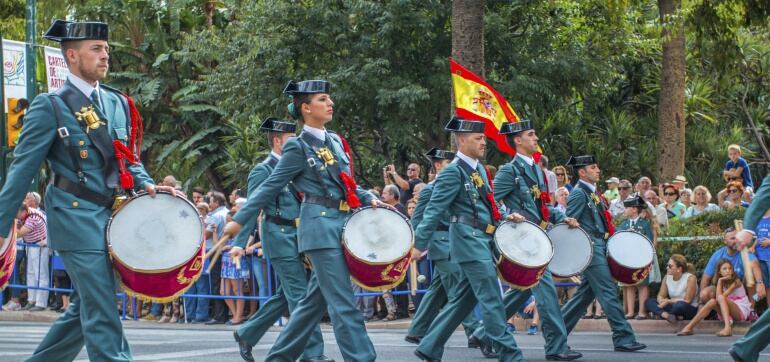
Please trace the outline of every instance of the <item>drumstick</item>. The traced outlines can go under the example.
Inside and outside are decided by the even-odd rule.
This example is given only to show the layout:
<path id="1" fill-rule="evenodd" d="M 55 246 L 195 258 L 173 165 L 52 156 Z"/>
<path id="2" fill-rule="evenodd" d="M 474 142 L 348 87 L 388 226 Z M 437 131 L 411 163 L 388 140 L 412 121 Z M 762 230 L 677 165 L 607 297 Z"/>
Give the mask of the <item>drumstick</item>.
<path id="1" fill-rule="evenodd" d="M 752 287 L 755 285 L 755 281 L 752 268 L 749 260 L 748 247 L 747 245 L 740 250 L 741 258 L 744 269 L 746 284 L 747 287 Z M 743 224 L 742 220 L 735 220 L 735 228 L 737 232 L 743 230 Z"/>
<path id="2" fill-rule="evenodd" d="M 411 294 L 412 296 L 416 296 L 417 284 L 417 261 L 413 259 L 410 263 L 410 286 Z"/>
<path id="3" fill-rule="evenodd" d="M 241 269 L 241 265 L 240 261 L 241 257 L 239 254 L 238 256 L 234 256 L 233 259 L 237 269 L 239 270 Z M 254 242 L 255 238 L 253 234 L 251 234 L 244 249 L 244 250 L 251 246 Z"/>
<path id="4" fill-rule="evenodd" d="M 210 273 L 213 266 L 219 258 L 222 251 L 226 242 L 230 237 L 230 235 L 226 233 L 223 233 L 222 237 L 212 249 L 205 255 L 208 256 L 213 252 L 214 254 L 211 260 L 207 269 L 207 273 Z M 204 259 L 205 261 L 205 256 Z"/>

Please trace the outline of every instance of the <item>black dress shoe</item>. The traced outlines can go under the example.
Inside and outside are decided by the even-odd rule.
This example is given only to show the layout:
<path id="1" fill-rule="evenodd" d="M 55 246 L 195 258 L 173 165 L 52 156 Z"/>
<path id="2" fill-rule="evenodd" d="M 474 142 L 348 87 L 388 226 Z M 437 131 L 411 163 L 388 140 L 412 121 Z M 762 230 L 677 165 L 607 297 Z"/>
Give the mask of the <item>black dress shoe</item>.
<path id="1" fill-rule="evenodd" d="M 302 358 L 298 360 L 301 362 L 334 362 L 334 360 L 327 357 L 323 355 L 320 356 L 307 358 Z"/>
<path id="2" fill-rule="evenodd" d="M 486 358 L 498 358 L 498 354 L 494 350 L 493 346 L 484 339 L 480 339 L 472 335 L 468 340 L 469 349 L 474 347 L 469 347 L 473 344 L 477 345 L 481 351 L 482 355 Z"/>
<path id="3" fill-rule="evenodd" d="M 744 359 L 738 355 L 736 351 L 732 348 L 731 347 L 728 351 L 734 362 L 744 362 Z"/>
<path id="4" fill-rule="evenodd" d="M 249 362 L 253 362 L 255 361 L 252 354 L 252 346 L 247 343 L 247 342 L 242 340 L 236 331 L 234 331 L 233 336 L 238 345 L 240 355 L 245 361 Z"/>
<path id="5" fill-rule="evenodd" d="M 646 345 L 638 342 L 634 342 L 632 343 L 620 346 L 616 346 L 613 350 L 620 352 L 633 352 L 641 350 L 647 347 Z"/>
<path id="6" fill-rule="evenodd" d="M 224 321 L 220 321 L 215 319 L 212 319 L 204 323 L 206 325 L 212 325 L 225 324 L 225 322 Z"/>
<path id="7" fill-rule="evenodd" d="M 567 351 L 559 354 L 547 355 L 546 356 L 546 360 L 561 361 L 571 361 L 582 357 L 582 354 L 578 352 L 574 351 L 568 349 Z"/>
<path id="8" fill-rule="evenodd" d="M 438 359 L 434 359 L 426 355 L 418 350 L 415 350 L 414 353 L 417 357 L 424 361 L 433 362 L 440 362 L 440 360 Z"/>
<path id="9" fill-rule="evenodd" d="M 469 348 L 480 348 L 479 341 L 478 343 L 478 338 L 472 336 L 468 339 L 467 346 Z"/>
<path id="10" fill-rule="evenodd" d="M 420 342 L 422 337 L 418 336 L 412 336 L 408 335 L 403 339 L 407 342 L 415 344 L 419 344 Z"/>

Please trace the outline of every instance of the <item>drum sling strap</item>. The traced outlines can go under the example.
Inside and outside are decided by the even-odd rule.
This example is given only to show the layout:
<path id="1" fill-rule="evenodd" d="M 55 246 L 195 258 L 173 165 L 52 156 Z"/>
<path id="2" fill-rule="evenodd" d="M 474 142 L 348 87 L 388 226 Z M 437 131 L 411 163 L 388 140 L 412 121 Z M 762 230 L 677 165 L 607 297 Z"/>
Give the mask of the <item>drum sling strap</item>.
<path id="1" fill-rule="evenodd" d="M 72 146 L 69 138 L 70 134 L 64 122 L 60 107 L 54 97 L 62 99 L 71 111 L 77 99 L 73 91 L 64 86 L 58 93 L 53 94 L 49 94 L 49 100 L 53 108 L 57 125 L 57 134 L 62 141 L 69 154 L 73 167 L 78 178 L 78 182 L 71 181 L 59 175 L 54 175 L 53 182 L 54 186 L 74 195 L 75 196 L 101 206 L 111 208 L 114 202 L 112 196 L 103 195 L 86 187 L 85 184 L 87 180 L 83 171 L 78 150 Z M 105 165 L 112 164 L 105 159 Z M 109 133 L 105 136 L 109 137 Z M 102 152 L 101 148 L 97 148 Z M 101 130 L 106 130 L 106 127 Z M 74 103 L 67 103 L 69 101 Z M 87 104 L 86 101 L 83 105 Z"/>
<path id="2" fill-rule="evenodd" d="M 461 215 L 450 217 L 450 221 L 466 224 L 483 231 L 488 234 L 493 234 L 496 228 L 493 220 L 491 224 L 489 224 L 484 221 L 480 220 L 479 214 L 475 207 L 473 207 L 473 218 L 471 218 Z M 469 185 L 466 188 L 466 195 L 471 205 L 475 205 L 470 187 L 475 187 L 474 183 L 469 175 L 477 171 L 462 160 L 458 160 L 463 180 L 465 185 Z M 488 200 L 481 195 L 486 195 L 488 191 L 485 183 L 478 190 L 479 198 L 485 206 L 489 209 L 491 214 L 493 205 L 490 205 Z"/>
<path id="3" fill-rule="evenodd" d="M 518 163 L 514 162 L 513 164 L 513 168 L 515 171 L 514 176 L 522 175 L 522 177 L 529 190 L 533 190 L 533 187 L 536 186 L 539 188 L 539 181 L 531 178 L 526 172 Z M 547 220 L 543 220 L 543 215 L 539 215 L 533 214 L 526 209 L 523 199 L 520 205 L 521 209 L 517 211 L 533 217 L 530 221 L 532 221 L 540 225 L 544 229 L 543 225 L 549 221 Z M 542 200 L 535 198 L 534 195 L 531 195 L 533 200 L 536 204 L 543 201 Z"/>

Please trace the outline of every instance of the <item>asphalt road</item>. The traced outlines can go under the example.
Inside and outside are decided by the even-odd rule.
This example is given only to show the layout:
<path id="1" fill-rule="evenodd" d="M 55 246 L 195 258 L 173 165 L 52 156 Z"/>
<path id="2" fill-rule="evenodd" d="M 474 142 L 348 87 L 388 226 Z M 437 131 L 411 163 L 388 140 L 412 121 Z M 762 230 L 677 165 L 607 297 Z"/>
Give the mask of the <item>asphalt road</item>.
<path id="1" fill-rule="evenodd" d="M 176 325 L 158 325 L 151 322 L 128 322 L 125 328 L 136 361 L 241 361 L 230 328 Z M 712 334 L 704 334 L 687 337 L 676 337 L 670 334 L 640 334 L 637 339 L 649 346 L 646 350 L 636 353 L 619 353 L 612 350 L 610 333 L 596 332 L 573 333 L 569 341 L 572 348 L 583 353 L 582 361 L 610 362 L 659 361 L 695 362 L 730 361 L 726 352 L 730 345 L 738 337 L 722 338 L 716 337 Z M 31 354 L 48 329 L 49 323 L 17 322 L 0 322 L 0 361 L 9 362 L 22 361 Z M 381 329 L 368 331 L 378 353 L 378 361 L 419 361 L 412 355 L 415 346 L 403 341 L 404 330 Z M 465 335 L 457 331 L 448 342 L 443 361 L 486 361 L 478 351 L 466 348 Z M 516 334 L 516 339 L 528 361 L 544 361 L 542 335 L 533 336 Z M 256 360 L 263 360 L 269 348 L 279 333 L 275 330 L 268 333 L 260 344 L 253 349 Z M 333 333 L 325 326 L 326 355 L 342 362 L 342 357 L 335 343 Z M 770 349 L 760 356 L 761 361 L 770 361 Z M 77 361 L 88 361 L 85 348 L 78 357 Z"/>

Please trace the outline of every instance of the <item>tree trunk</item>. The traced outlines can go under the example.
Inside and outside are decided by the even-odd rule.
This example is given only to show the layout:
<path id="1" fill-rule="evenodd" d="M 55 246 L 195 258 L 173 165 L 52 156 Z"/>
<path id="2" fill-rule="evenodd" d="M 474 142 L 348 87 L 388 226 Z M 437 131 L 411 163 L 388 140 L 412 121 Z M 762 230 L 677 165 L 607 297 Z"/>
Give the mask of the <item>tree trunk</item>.
<path id="1" fill-rule="evenodd" d="M 681 7 L 681 0 L 658 0 L 660 19 L 663 26 L 662 68 L 661 75 L 658 114 L 657 161 L 658 182 L 668 182 L 676 176 L 684 174 L 685 138 L 686 119 L 684 113 L 685 81 L 685 41 L 682 21 L 673 17 Z"/>
<path id="2" fill-rule="evenodd" d="M 452 7 L 451 23 L 452 27 L 452 58 L 459 63 L 474 73 L 483 78 L 485 73 L 484 60 L 484 26 L 485 0 L 452 0 Z M 455 115 L 455 110 L 454 93 L 451 93 L 451 107 L 450 114 Z M 452 147 L 456 149 L 456 142 L 452 136 Z"/>

